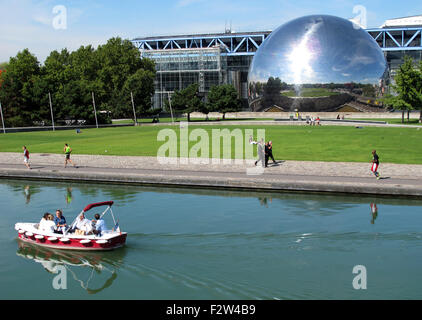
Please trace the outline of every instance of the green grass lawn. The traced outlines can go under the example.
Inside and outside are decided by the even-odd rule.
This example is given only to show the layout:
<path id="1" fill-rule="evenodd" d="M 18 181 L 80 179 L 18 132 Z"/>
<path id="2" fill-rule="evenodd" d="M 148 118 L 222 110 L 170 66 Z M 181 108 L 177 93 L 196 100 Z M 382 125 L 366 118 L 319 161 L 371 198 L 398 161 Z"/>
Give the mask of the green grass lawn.
<path id="1" fill-rule="evenodd" d="M 305 88 L 301 90 L 301 92 L 300 96 L 303 97 L 321 97 L 328 96 L 337 95 L 340 93 L 336 92 L 330 91 L 323 88 Z M 283 92 L 281 94 L 288 97 L 294 97 L 298 96 L 296 92 L 293 90 L 289 91 Z"/>
<path id="2" fill-rule="evenodd" d="M 405 118 L 405 122 L 404 120 L 403 124 L 401 118 L 380 119 L 371 119 L 368 118 L 364 119 L 349 119 L 352 120 L 362 120 L 379 121 L 383 121 L 388 123 L 389 124 L 394 124 L 413 125 L 421 125 L 422 127 L 422 123 L 419 123 L 419 119 L 409 119 L 409 123 L 407 120 L 407 118 Z"/>
<path id="3" fill-rule="evenodd" d="M 257 129 L 266 129 L 266 140 L 273 140 L 273 152 L 276 159 L 293 160 L 328 161 L 367 162 L 371 160 L 371 149 L 376 149 L 380 157 L 381 162 L 415 164 L 422 164 L 422 128 L 378 128 L 366 127 L 360 130 L 354 127 L 330 126 L 313 127 L 305 126 L 266 126 L 246 125 L 226 126 L 222 125 L 210 126 L 191 125 L 188 130 L 203 129 L 211 136 L 212 129 L 220 129 L 227 128 L 231 130 L 238 128 L 245 134 L 244 129 L 254 129 L 255 135 Z M 157 135 L 160 130 L 167 129 L 173 129 L 179 136 L 179 126 L 169 126 L 121 127 L 115 128 L 83 129 L 79 135 L 73 130 L 62 130 L 43 132 L 9 133 L 0 135 L 0 152 L 22 152 L 22 145 L 26 145 L 31 153 L 62 153 L 64 143 L 68 143 L 72 148 L 74 154 L 124 155 L 135 156 L 156 156 L 158 148 L 166 142 L 157 142 Z M 234 157 L 234 138 L 232 145 L 232 157 Z M 190 141 L 190 148 L 198 142 Z"/>
<path id="4" fill-rule="evenodd" d="M 199 118 L 191 117 L 191 122 L 216 121 L 259 121 L 274 120 L 274 118 L 242 118 L 238 119 L 234 118 L 227 118 L 223 120 L 221 117 L 209 117 L 207 121 L 205 118 Z M 124 119 L 126 120 L 113 120 L 112 123 L 115 124 L 132 124 L 135 122 L 132 120 Z M 159 118 L 161 124 L 162 123 L 169 123 L 169 125 L 172 121 L 173 120 L 169 117 L 162 117 L 164 118 Z M 152 123 L 152 119 L 137 119 L 137 123 Z M 187 121 L 187 117 L 176 117 L 175 116 L 174 121 L 175 122 Z"/>

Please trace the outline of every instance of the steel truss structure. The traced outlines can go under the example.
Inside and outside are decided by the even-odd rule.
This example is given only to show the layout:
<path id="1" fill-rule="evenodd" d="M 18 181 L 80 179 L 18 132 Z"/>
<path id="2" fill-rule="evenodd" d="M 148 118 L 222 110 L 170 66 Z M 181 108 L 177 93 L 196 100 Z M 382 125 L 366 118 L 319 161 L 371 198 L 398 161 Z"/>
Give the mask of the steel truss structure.
<path id="1" fill-rule="evenodd" d="M 212 85 L 224 83 L 232 83 L 239 92 L 239 96 L 246 101 L 247 95 L 247 77 L 249 66 L 254 55 L 266 38 L 270 35 L 272 31 L 261 31 L 263 32 L 230 33 L 148 37 L 135 39 L 131 42 L 140 50 L 141 56 L 153 59 L 157 66 L 157 75 L 155 83 L 156 91 L 154 98 L 154 107 L 159 108 L 164 108 L 164 100 L 168 99 L 174 91 L 182 89 L 191 83 L 196 82 L 200 84 L 200 91 L 206 95 Z M 403 60 L 403 55 L 410 55 L 417 61 L 422 59 L 422 26 L 420 27 L 403 27 L 366 29 L 384 52 L 391 72 L 392 77 Z"/>
<path id="2" fill-rule="evenodd" d="M 210 48 L 217 45 L 223 48 L 221 55 L 231 56 L 238 55 L 254 55 L 262 43 L 272 31 L 263 31 L 263 32 L 216 34 L 212 35 L 192 35 L 178 36 L 160 37 L 138 38 L 131 41 L 141 52 L 157 50 L 192 49 Z M 399 28 L 374 28 L 365 30 L 375 39 L 383 51 L 399 51 L 422 50 L 422 27 L 401 27 Z"/>
<path id="3" fill-rule="evenodd" d="M 411 28 L 386 28 L 368 29 L 366 30 L 375 40 L 379 45 L 383 51 L 403 51 L 422 50 L 422 27 L 415 27 Z"/>
<path id="4" fill-rule="evenodd" d="M 210 35 L 190 35 L 166 37 L 157 37 L 137 39 L 132 40 L 135 46 L 142 52 L 152 50 L 163 50 L 186 49 L 203 49 L 218 46 L 222 47 L 222 55 L 225 56 L 248 55 L 254 55 L 264 40 L 272 32 L 268 31 L 262 32 L 238 33 L 208 34 Z"/>

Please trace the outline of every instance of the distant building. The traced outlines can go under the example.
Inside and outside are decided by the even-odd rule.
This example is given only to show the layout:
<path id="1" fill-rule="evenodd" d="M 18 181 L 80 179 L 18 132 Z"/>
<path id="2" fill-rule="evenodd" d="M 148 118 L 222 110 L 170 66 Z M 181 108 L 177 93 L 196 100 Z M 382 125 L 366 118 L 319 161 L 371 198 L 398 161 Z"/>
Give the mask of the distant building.
<path id="1" fill-rule="evenodd" d="M 386 20 L 379 28 L 373 29 L 366 29 L 369 33 L 378 43 L 385 53 L 386 59 L 390 69 L 390 74 L 392 78 L 395 75 L 397 70 L 402 63 L 405 55 L 412 57 L 414 60 L 415 64 L 422 60 L 422 15 L 416 15 L 407 17 L 397 18 Z"/>
<path id="2" fill-rule="evenodd" d="M 272 31 L 233 33 L 227 29 L 225 33 L 147 37 L 133 39 L 132 43 L 139 49 L 142 57 L 148 57 L 155 61 L 157 73 L 155 84 L 155 94 L 153 100 L 154 108 L 164 108 L 166 102 L 175 90 L 180 90 L 192 83 L 199 83 L 200 92 L 206 97 L 211 86 L 224 83 L 233 84 L 244 104 L 245 109 L 249 108 L 247 103 L 248 89 L 247 80 L 249 67 L 255 53 L 266 38 L 270 35 Z M 384 52 L 390 69 L 390 75 L 394 76 L 396 71 L 402 63 L 404 55 L 410 55 L 418 63 L 422 58 L 422 15 L 387 20 L 380 28 L 370 28 L 366 30 L 375 40 Z"/>

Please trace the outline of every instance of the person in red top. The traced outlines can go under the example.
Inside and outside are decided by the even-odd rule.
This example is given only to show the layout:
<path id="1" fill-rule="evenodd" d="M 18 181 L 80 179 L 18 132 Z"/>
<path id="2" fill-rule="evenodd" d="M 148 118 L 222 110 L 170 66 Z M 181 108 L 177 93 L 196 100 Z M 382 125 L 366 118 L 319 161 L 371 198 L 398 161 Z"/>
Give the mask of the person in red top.
<path id="1" fill-rule="evenodd" d="M 380 175 L 378 172 L 379 162 L 379 157 L 376 152 L 376 150 L 373 150 L 372 152 L 373 158 L 372 163 L 371 170 L 374 174 L 377 179 L 379 180 L 381 176 Z"/>
<path id="2" fill-rule="evenodd" d="M 27 148 L 25 147 L 27 146 L 23 146 L 24 156 L 24 162 L 25 166 L 29 169 L 31 169 L 29 162 L 29 152 Z"/>

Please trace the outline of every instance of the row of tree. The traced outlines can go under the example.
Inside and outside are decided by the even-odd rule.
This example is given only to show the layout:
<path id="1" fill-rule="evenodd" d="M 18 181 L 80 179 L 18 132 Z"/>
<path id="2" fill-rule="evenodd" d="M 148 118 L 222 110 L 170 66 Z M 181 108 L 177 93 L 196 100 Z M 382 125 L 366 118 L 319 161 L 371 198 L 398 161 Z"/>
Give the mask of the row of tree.
<path id="1" fill-rule="evenodd" d="M 190 113 L 195 112 L 200 112 L 206 114 L 210 112 L 218 112 L 223 113 L 223 119 L 225 119 L 225 114 L 228 112 L 236 112 L 241 111 L 242 107 L 241 101 L 238 97 L 238 93 L 232 84 L 226 84 L 218 85 L 211 87 L 206 99 L 199 93 L 199 84 L 195 83 L 190 85 L 186 88 L 179 91 L 175 91 L 171 97 L 170 101 L 165 103 L 167 108 L 171 107 L 176 112 L 186 113 L 189 121 L 190 121 Z"/>
<path id="2" fill-rule="evenodd" d="M 421 110 L 419 122 L 422 122 L 422 61 L 420 61 L 418 66 L 415 68 L 412 58 L 408 56 L 406 56 L 403 63 L 398 70 L 394 78 L 394 84 L 392 84 L 392 88 L 395 92 L 395 94 L 389 94 L 383 99 L 385 104 L 393 108 L 393 109 L 402 111 L 402 124 L 404 121 L 404 115 L 407 110 L 409 121 L 409 111 L 414 110 Z"/>
<path id="3" fill-rule="evenodd" d="M 109 121 L 100 110 L 110 111 L 113 117 L 133 117 L 133 111 L 131 97 L 132 92 L 137 113 L 145 113 L 151 109 L 152 96 L 154 91 L 155 65 L 153 61 L 148 59 L 140 59 L 139 51 L 130 41 L 119 38 L 112 38 L 105 44 L 95 49 L 90 45 L 80 47 L 77 51 L 70 52 L 66 49 L 51 52 L 42 66 L 32 53 L 27 49 L 20 52 L 3 66 L 3 71 L 0 75 L 0 101 L 2 105 L 6 126 L 27 126 L 39 121 L 51 122 L 49 98 L 50 92 L 55 119 L 76 121 L 83 120 L 93 124 L 94 118 L 92 93 L 94 92 L 98 119 L 101 124 Z"/>

